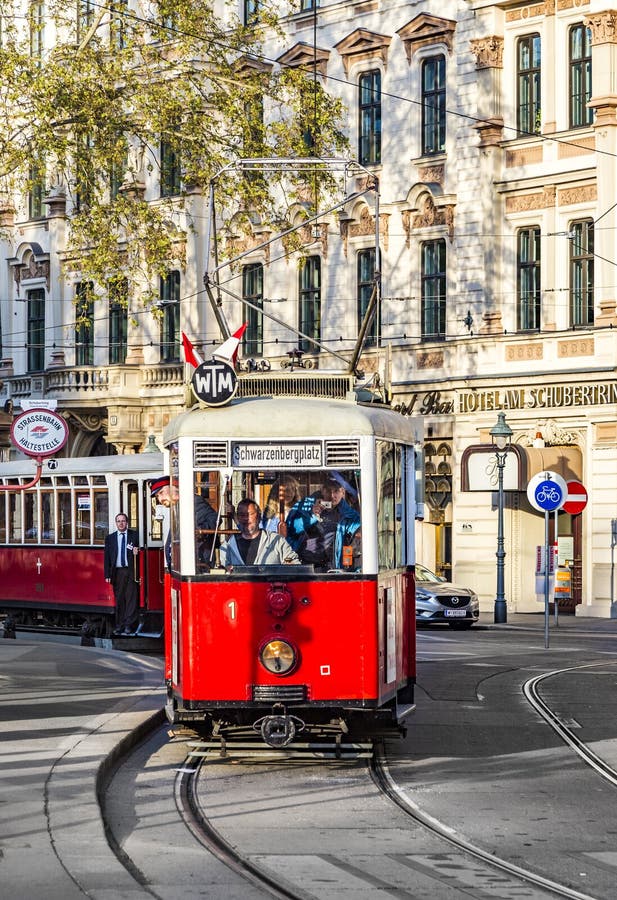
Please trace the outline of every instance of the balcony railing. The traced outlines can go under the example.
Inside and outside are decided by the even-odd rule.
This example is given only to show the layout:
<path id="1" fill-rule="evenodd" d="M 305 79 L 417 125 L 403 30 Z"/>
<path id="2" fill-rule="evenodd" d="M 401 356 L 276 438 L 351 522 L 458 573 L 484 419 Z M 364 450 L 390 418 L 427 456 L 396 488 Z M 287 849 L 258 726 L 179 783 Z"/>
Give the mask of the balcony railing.
<path id="1" fill-rule="evenodd" d="M 82 406 L 95 399 L 97 404 L 131 398 L 150 396 L 157 391 L 166 396 L 177 394 L 180 399 L 184 381 L 184 364 L 170 364 L 131 366 L 93 366 L 57 368 L 41 373 L 14 376 L 2 374 L 3 396 L 18 405 L 22 400 L 55 399 L 61 402 L 77 402 Z"/>

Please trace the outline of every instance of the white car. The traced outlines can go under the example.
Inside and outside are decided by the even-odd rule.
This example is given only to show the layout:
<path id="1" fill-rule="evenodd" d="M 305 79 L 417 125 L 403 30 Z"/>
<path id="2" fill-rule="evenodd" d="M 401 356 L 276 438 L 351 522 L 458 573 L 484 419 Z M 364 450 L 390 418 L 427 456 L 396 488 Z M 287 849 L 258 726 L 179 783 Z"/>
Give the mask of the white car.
<path id="1" fill-rule="evenodd" d="M 479 617 L 479 603 L 477 595 L 472 589 L 456 586 L 446 581 L 421 564 L 416 564 L 415 568 L 416 586 L 416 623 L 446 623 L 454 628 L 469 628 Z"/>

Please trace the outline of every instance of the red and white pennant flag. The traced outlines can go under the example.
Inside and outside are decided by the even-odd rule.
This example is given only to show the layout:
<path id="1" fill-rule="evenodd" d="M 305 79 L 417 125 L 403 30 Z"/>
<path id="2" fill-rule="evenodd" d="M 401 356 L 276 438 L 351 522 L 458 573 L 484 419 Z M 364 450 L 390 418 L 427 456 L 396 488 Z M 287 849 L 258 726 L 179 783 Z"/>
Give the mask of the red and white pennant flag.
<path id="1" fill-rule="evenodd" d="M 241 339 L 249 323 L 245 323 L 238 329 L 217 348 L 213 351 L 212 355 L 213 359 L 227 362 L 235 367 L 237 357 L 238 349 Z M 182 340 L 185 358 L 186 362 L 196 368 L 204 362 L 204 361 L 195 349 L 190 340 L 184 332 L 182 332 Z"/>

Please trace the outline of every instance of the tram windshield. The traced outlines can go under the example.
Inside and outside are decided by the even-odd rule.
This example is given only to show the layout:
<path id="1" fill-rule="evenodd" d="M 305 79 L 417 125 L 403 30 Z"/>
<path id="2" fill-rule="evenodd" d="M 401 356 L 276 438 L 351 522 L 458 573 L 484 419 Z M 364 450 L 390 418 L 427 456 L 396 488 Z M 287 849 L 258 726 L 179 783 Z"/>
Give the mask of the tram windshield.
<path id="1" fill-rule="evenodd" d="M 210 568 L 295 564 L 316 572 L 362 570 L 360 472 L 352 469 L 286 470 L 259 472 L 253 470 L 195 471 L 194 489 L 195 499 L 196 562 L 197 572 L 207 572 Z"/>

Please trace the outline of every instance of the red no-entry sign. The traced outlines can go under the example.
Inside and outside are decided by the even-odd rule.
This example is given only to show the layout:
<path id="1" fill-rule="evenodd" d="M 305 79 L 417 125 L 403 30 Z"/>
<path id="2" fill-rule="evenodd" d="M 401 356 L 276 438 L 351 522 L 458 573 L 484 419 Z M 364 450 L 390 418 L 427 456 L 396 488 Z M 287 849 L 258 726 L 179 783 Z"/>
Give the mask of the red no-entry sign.
<path id="1" fill-rule="evenodd" d="M 567 481 L 567 496 L 562 508 L 563 511 L 570 514 L 577 514 L 583 511 L 588 501 L 588 494 L 583 484 L 577 481 Z"/>

